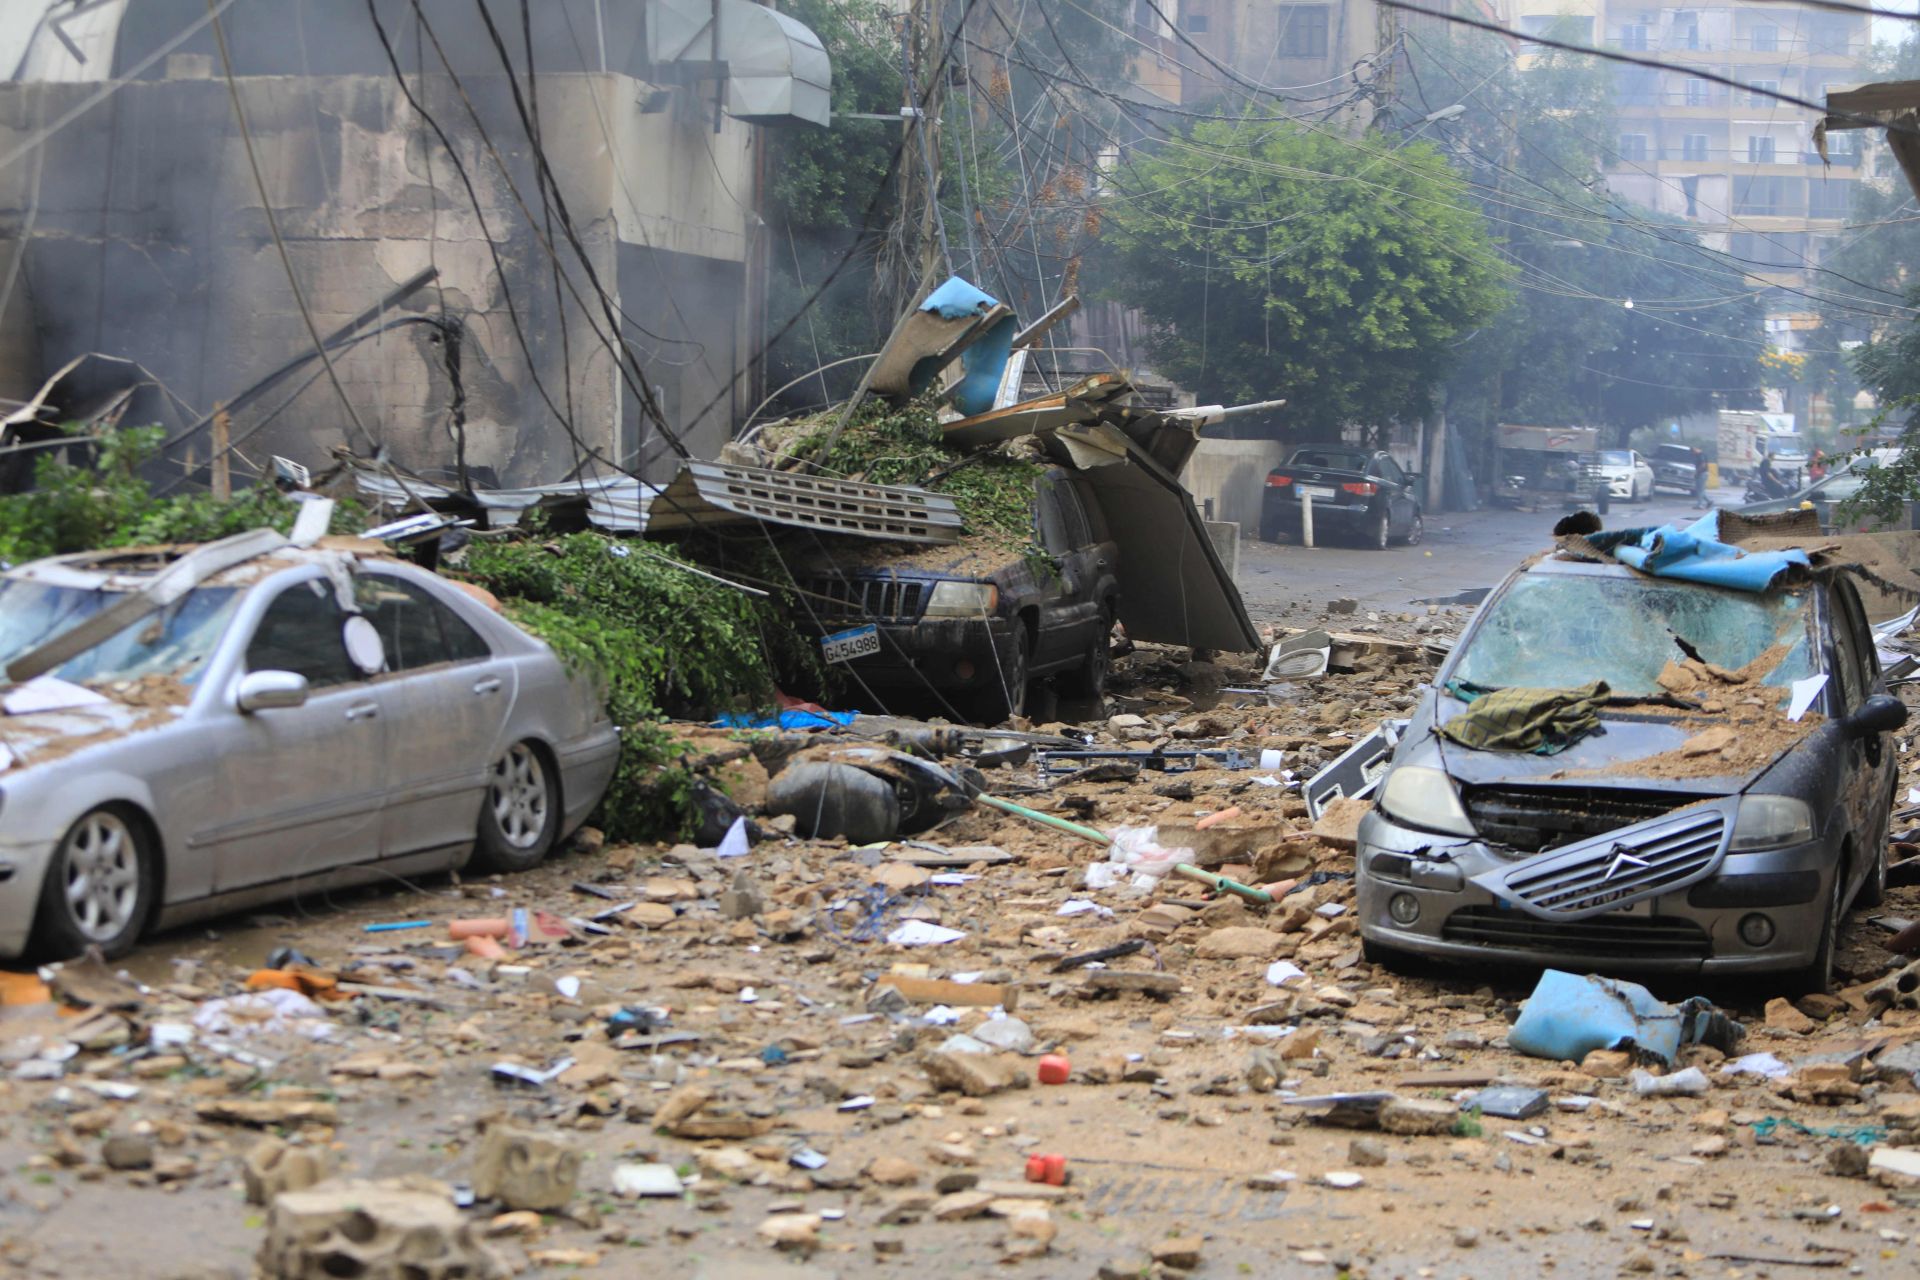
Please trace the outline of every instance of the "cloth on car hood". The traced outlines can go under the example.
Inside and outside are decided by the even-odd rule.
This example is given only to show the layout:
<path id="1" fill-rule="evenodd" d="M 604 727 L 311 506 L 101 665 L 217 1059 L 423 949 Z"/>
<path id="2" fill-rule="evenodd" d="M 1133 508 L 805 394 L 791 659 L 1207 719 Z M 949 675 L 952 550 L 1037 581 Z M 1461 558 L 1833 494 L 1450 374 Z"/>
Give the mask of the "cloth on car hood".
<path id="1" fill-rule="evenodd" d="M 1573 688 L 1511 688 L 1488 690 L 1458 679 L 1447 683 L 1448 692 L 1470 703 L 1470 709 L 1437 728 L 1438 735 L 1459 745 L 1478 750 L 1525 751 L 1543 755 L 1554 755 L 1601 728 L 1598 712 L 1610 692 L 1604 680 Z"/>
<path id="2" fill-rule="evenodd" d="M 1707 515 L 1684 529 L 1672 525 L 1586 534 L 1583 540 L 1588 548 L 1648 574 L 1753 592 L 1769 590 L 1781 576 L 1794 569 L 1807 570 L 1811 564 L 1806 550 L 1798 548 L 1754 552 L 1719 540 L 1719 513 Z"/>

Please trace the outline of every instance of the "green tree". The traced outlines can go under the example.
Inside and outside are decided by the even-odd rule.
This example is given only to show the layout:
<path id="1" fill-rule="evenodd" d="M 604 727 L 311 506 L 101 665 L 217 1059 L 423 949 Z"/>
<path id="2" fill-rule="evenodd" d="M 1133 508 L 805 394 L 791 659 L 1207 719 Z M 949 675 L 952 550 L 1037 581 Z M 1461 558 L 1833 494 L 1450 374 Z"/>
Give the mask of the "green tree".
<path id="1" fill-rule="evenodd" d="M 1433 147 L 1420 141 L 1398 147 L 1377 132 L 1356 140 L 1291 125 L 1201 121 L 1132 165 L 1107 224 L 1116 255 L 1110 274 L 1110 295 L 1144 312 L 1153 327 L 1149 343 L 1159 370 L 1211 401 L 1287 397 L 1284 419 L 1293 433 L 1324 434 L 1354 423 L 1375 427 L 1426 412 L 1432 386 L 1452 368 L 1462 338 L 1501 310 L 1508 270 L 1494 253 L 1483 217 L 1467 202 L 1465 184 Z"/>

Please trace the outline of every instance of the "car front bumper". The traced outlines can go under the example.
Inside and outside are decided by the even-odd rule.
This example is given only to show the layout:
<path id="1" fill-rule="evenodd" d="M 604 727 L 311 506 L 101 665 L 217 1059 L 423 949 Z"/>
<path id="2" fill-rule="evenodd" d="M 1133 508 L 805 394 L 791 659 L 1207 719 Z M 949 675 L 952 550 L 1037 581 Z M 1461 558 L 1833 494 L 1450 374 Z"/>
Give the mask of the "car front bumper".
<path id="1" fill-rule="evenodd" d="M 58 841 L 26 843 L 0 840 L 0 958 L 15 958 L 26 951 L 32 932 L 45 873 Z"/>
<path id="2" fill-rule="evenodd" d="M 1624 477 L 1607 477 L 1606 482 L 1610 496 L 1618 498 L 1629 498 L 1633 495 L 1634 479 L 1630 476 Z"/>
<path id="3" fill-rule="evenodd" d="M 1360 934 L 1368 943 L 1418 955 L 1463 962 L 1543 965 L 1580 970 L 1734 975 L 1796 969 L 1811 963 L 1817 951 L 1835 864 L 1822 842 L 1728 856 L 1716 874 L 1692 886 L 1580 921 L 1544 920 L 1471 883 L 1482 872 L 1513 865 L 1484 842 L 1440 836 L 1398 825 L 1374 811 L 1361 820 L 1356 868 L 1356 907 Z M 1773 939 L 1758 947 L 1740 937 L 1739 922 L 1752 914 L 1764 915 L 1773 925 Z M 1390 853 L 1412 855 L 1409 878 L 1385 878 L 1373 869 L 1376 856 Z M 1412 921 L 1396 921 L 1391 914 L 1392 901 L 1403 894 L 1419 908 Z"/>
<path id="4" fill-rule="evenodd" d="M 877 690 L 894 690 L 968 697 L 1001 684 L 1001 671 L 1012 662 L 1014 620 L 995 616 L 986 618 L 932 618 L 910 623 L 878 623 L 880 652 L 856 657 L 843 664 L 853 686 L 865 685 Z"/>

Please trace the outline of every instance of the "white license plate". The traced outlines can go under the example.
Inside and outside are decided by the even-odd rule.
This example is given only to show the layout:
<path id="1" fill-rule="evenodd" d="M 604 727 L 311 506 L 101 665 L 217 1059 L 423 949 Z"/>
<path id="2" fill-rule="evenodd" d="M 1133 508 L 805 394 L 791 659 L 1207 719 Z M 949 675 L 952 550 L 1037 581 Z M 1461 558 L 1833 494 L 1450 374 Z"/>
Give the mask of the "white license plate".
<path id="1" fill-rule="evenodd" d="M 846 662 L 857 657 L 880 653 L 880 643 L 877 625 L 870 624 L 865 626 L 853 628 L 823 636 L 820 641 L 825 662 L 833 663 Z"/>
<path id="2" fill-rule="evenodd" d="M 1316 486 L 1301 486 L 1298 491 L 1302 497 L 1310 497 L 1316 500 L 1334 498 L 1336 491 L 1332 488 Z"/>

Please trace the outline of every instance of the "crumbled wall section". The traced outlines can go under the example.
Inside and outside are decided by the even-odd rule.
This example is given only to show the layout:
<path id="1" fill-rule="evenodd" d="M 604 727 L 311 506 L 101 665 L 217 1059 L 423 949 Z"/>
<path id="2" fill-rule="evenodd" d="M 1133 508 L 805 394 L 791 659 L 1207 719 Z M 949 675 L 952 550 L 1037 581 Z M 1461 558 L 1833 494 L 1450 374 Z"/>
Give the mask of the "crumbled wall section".
<path id="1" fill-rule="evenodd" d="M 441 278 L 402 304 L 401 313 L 438 315 L 441 302 L 468 327 L 462 372 L 468 396 L 469 460 L 510 484 L 556 480 L 574 465 L 578 452 L 546 401 L 570 412 L 584 442 L 608 454 L 649 453 L 646 424 L 601 337 L 609 328 L 581 261 L 553 227 L 568 280 L 594 306 L 589 317 L 560 284 L 513 188 L 545 225 L 531 150 L 502 76 L 462 77 L 480 129 L 446 77 L 427 76 L 416 92 L 451 136 L 476 190 L 483 222 L 445 153 L 388 76 L 243 76 L 240 84 L 269 196 L 316 325 L 328 334 L 431 263 Z M 310 345 L 249 169 L 224 79 L 136 81 L 59 134 L 39 169 L 25 161 L 0 173 L 1 254 L 11 254 L 30 208 L 36 210 L 20 281 L 0 331 L 34 337 L 0 361 L 0 395 L 22 398 L 71 356 L 94 349 L 136 359 L 197 409 L 208 410 Z M 620 308 L 625 336 L 697 454 L 716 451 L 746 390 L 731 385 L 747 306 L 743 275 L 752 174 L 748 127 L 671 110 L 642 113 L 643 86 L 628 77 L 574 74 L 542 77 L 540 106 L 548 154 L 588 262 Z M 404 464 L 424 468 L 450 463 L 449 388 L 436 332 L 413 324 L 338 354 L 335 364 L 359 415 Z M 352 431 L 323 376 L 248 443 L 249 458 L 278 453 L 317 464 Z M 98 86 L 0 83 L 0 150 L 12 147 Z M 236 437 L 281 403 L 317 364 L 234 419 Z M 481 128 L 508 162 L 511 187 L 482 139 Z M 509 292 L 532 360 L 513 330 Z"/>

